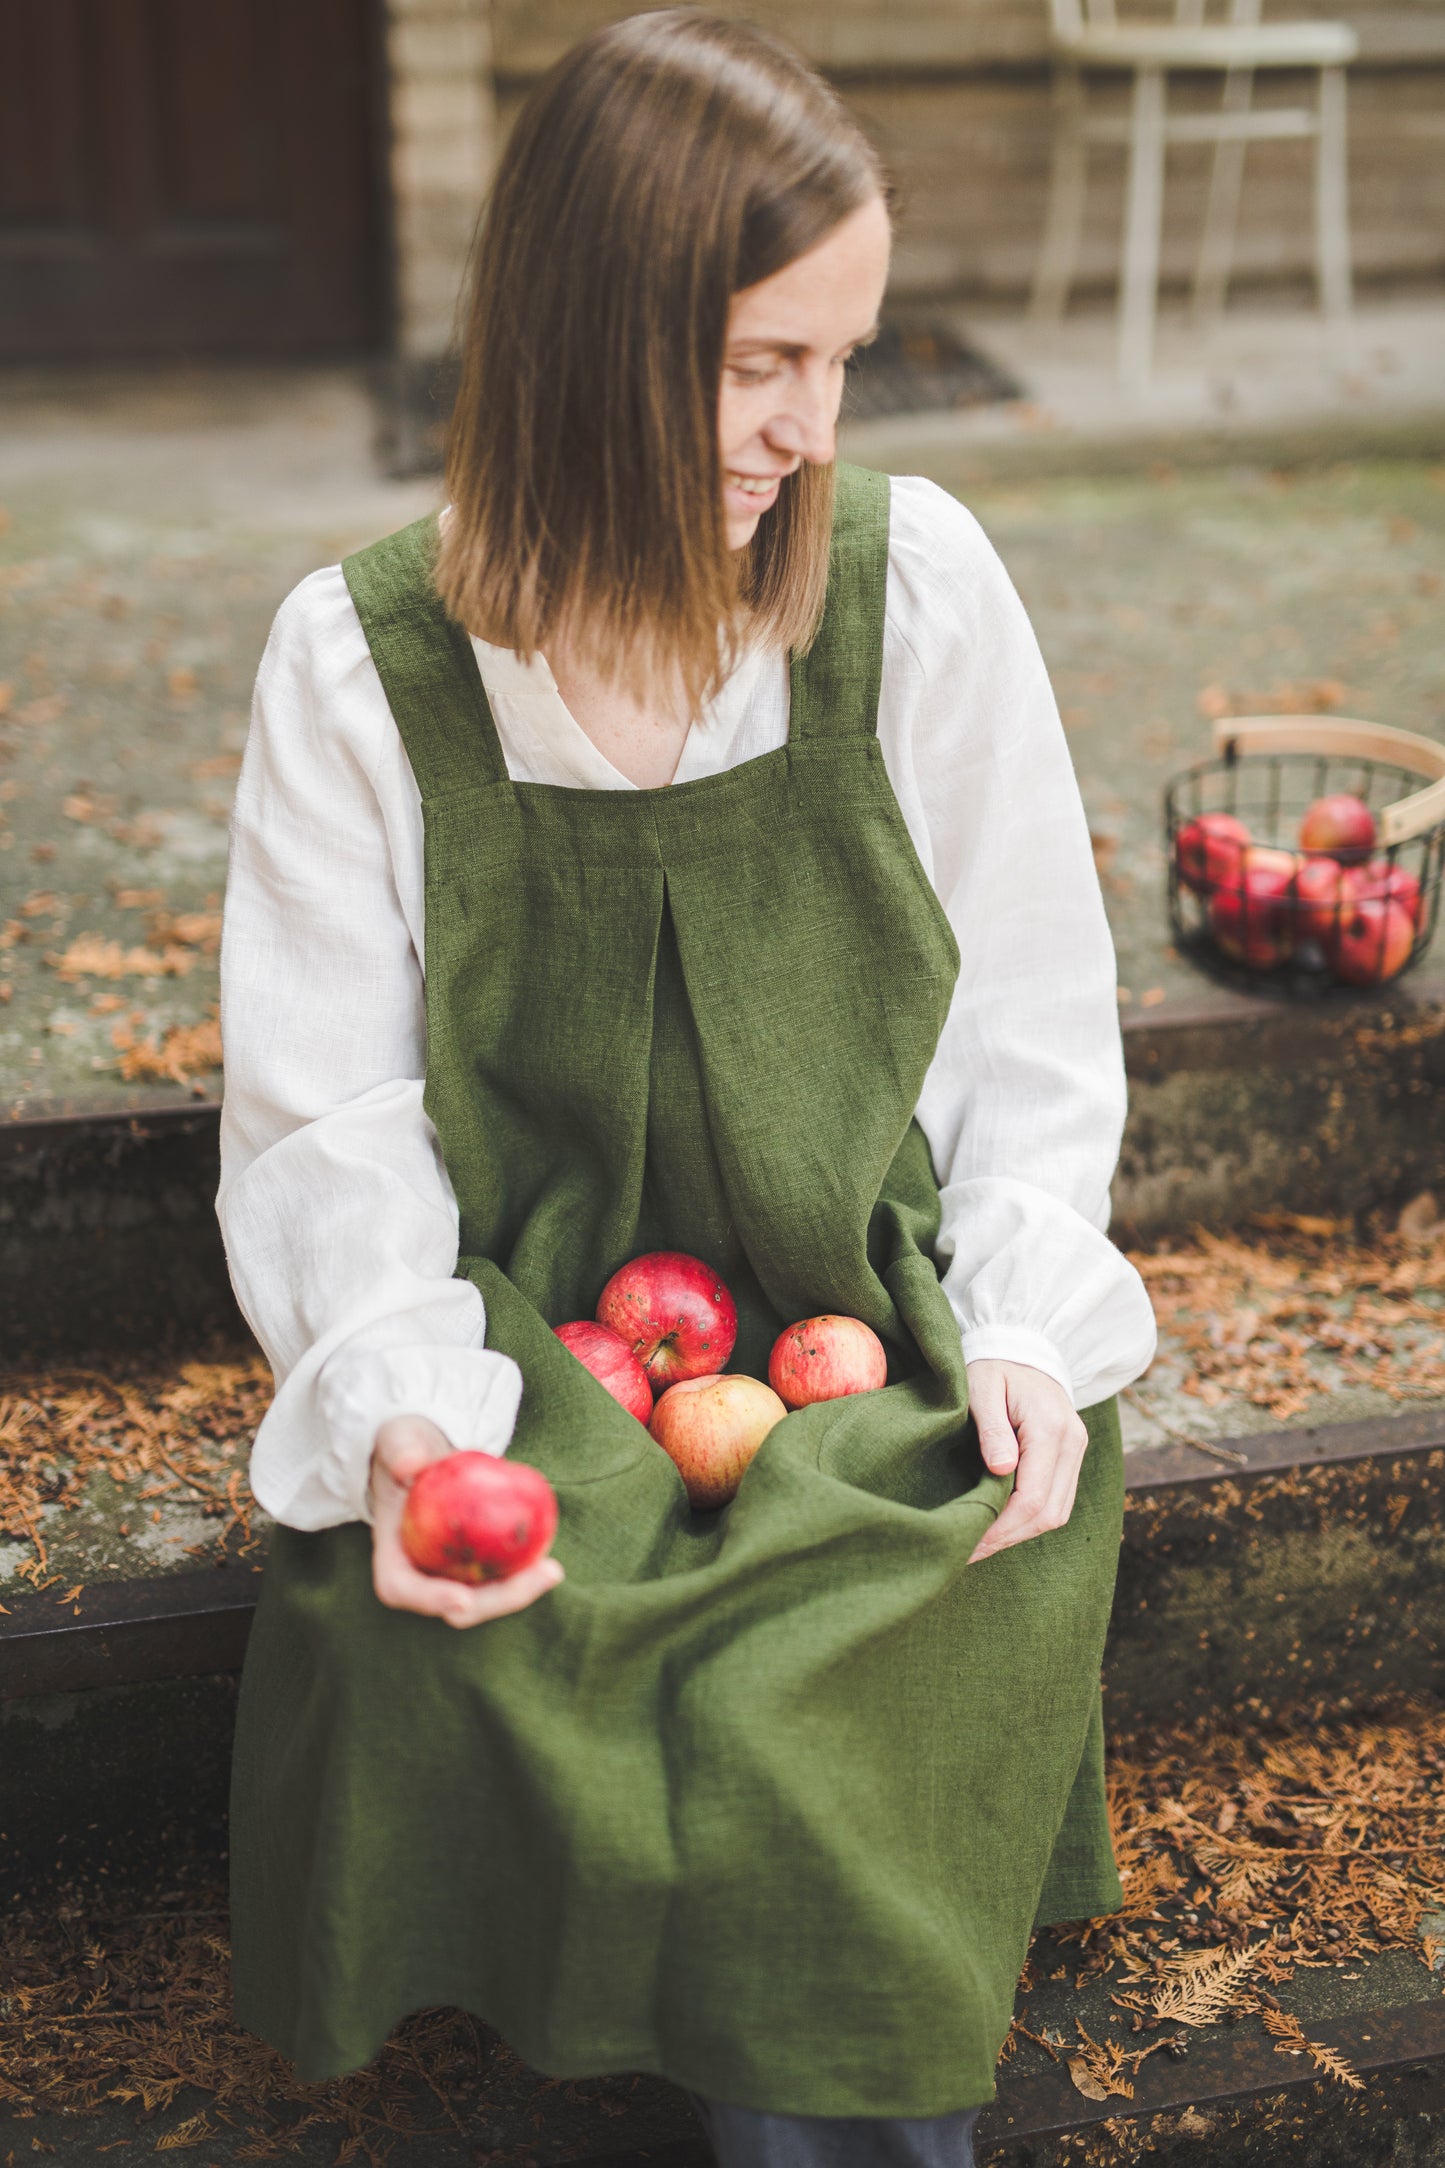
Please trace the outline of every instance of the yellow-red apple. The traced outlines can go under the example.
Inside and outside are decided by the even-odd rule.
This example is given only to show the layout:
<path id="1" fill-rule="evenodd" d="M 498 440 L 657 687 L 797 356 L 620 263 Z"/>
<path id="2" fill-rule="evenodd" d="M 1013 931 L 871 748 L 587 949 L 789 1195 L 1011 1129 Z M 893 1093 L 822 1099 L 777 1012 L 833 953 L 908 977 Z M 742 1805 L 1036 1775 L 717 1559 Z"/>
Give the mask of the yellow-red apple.
<path id="1" fill-rule="evenodd" d="M 1309 806 L 1301 821 L 1298 840 L 1301 849 L 1311 854 L 1325 853 L 1347 864 L 1364 860 L 1375 846 L 1376 824 L 1370 809 L 1358 796 L 1350 793 L 1337 793 L 1319 798 Z"/>
<path id="2" fill-rule="evenodd" d="M 778 1395 L 760 1381 L 740 1373 L 686 1378 L 663 1392 L 657 1401 L 649 1427 L 653 1437 L 674 1462 L 682 1476 L 690 1503 L 699 1510 L 725 1506 L 734 1497 L 745 1471 L 767 1435 L 788 1412 Z"/>

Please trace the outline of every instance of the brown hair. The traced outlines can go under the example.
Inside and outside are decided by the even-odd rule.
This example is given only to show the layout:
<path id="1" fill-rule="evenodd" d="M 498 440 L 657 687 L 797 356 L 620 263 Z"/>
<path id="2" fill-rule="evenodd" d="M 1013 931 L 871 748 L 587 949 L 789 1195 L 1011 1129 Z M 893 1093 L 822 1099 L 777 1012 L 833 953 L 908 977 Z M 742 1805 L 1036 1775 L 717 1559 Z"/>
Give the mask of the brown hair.
<path id="1" fill-rule="evenodd" d="M 641 691 L 659 676 L 678 676 L 694 703 L 721 682 L 743 631 L 778 646 L 806 647 L 822 612 L 833 497 L 833 470 L 805 465 L 789 478 L 745 551 L 727 548 L 716 419 L 730 298 L 806 253 L 887 184 L 878 158 L 834 91 L 783 42 L 752 26 L 676 6 L 614 23 L 580 41 L 529 98 L 504 151 L 479 236 L 446 473 L 450 502 L 437 565 L 437 589 L 454 616 L 480 637 L 530 656 L 563 626 L 594 668 Z"/>

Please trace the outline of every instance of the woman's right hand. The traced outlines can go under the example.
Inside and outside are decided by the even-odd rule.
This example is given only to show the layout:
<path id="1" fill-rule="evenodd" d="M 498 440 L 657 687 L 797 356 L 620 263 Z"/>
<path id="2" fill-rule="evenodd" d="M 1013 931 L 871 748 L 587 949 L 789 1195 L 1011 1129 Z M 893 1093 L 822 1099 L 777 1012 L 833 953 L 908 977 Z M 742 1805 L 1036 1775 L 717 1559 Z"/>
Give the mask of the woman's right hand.
<path id="1" fill-rule="evenodd" d="M 549 1556 L 510 1578 L 475 1585 L 423 1573 L 408 1559 L 400 1536 L 407 1491 L 426 1465 L 454 1450 L 439 1426 L 419 1415 L 389 1417 L 377 1430 L 372 1454 L 369 1487 L 373 1518 L 373 1583 L 376 1595 L 386 1606 L 438 1617 L 459 1629 L 521 1611 L 558 1584 L 563 1579 L 563 1567 Z"/>

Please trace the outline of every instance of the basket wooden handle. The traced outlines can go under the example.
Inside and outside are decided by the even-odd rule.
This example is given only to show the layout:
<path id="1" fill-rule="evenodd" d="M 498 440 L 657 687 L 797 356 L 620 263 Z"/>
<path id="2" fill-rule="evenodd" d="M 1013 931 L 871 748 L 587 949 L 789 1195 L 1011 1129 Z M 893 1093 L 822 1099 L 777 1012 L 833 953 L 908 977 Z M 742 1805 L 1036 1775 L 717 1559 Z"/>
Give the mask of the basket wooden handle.
<path id="1" fill-rule="evenodd" d="M 1416 837 L 1445 820 L 1445 744 L 1394 727 L 1353 719 L 1310 716 L 1257 716 L 1219 719 L 1214 726 L 1215 754 L 1226 757 L 1233 746 L 1240 754 L 1312 754 L 1383 761 L 1433 779 L 1429 784 L 1382 809 L 1378 817 L 1379 841 L 1387 847 Z"/>

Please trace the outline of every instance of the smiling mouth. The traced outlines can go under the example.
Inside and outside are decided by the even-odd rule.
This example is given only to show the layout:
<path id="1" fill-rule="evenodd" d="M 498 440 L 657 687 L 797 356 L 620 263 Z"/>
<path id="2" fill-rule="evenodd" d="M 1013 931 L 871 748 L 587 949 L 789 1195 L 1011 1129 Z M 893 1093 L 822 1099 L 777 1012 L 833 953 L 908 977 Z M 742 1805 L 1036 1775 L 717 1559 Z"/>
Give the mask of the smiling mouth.
<path id="1" fill-rule="evenodd" d="M 785 476 L 780 474 L 769 477 L 749 476 L 730 471 L 725 475 L 728 485 L 746 495 L 761 497 L 771 494 Z"/>

